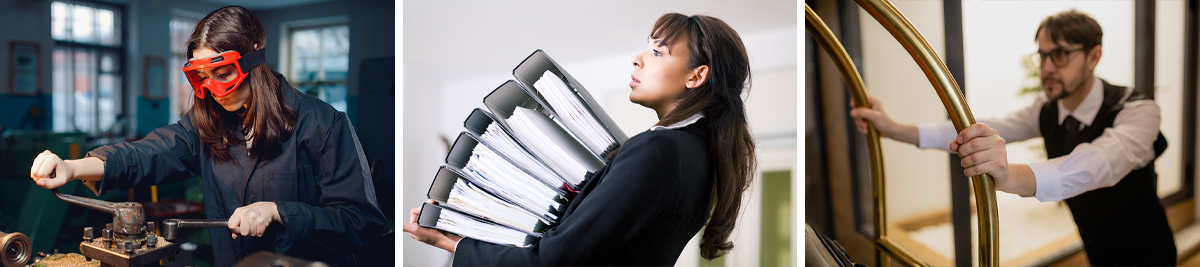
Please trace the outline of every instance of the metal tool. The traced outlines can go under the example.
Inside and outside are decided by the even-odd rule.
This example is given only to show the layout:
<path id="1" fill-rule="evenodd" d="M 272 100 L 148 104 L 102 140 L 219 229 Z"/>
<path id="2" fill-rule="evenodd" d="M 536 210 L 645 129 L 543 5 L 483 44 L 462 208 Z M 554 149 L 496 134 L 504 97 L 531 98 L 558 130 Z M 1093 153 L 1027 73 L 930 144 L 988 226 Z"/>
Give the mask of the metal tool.
<path id="1" fill-rule="evenodd" d="M 327 267 L 330 266 L 320 261 L 315 262 L 268 252 L 260 251 L 251 254 L 247 257 L 236 264 L 235 267 Z"/>
<path id="2" fill-rule="evenodd" d="M 5 267 L 17 267 L 24 266 L 31 257 L 32 253 L 31 242 L 27 236 L 19 232 L 9 233 L 0 232 L 0 256 L 0 263 Z"/>
<path id="3" fill-rule="evenodd" d="M 93 227 L 84 227 L 83 240 L 80 245 L 80 253 L 89 259 L 93 258 L 101 261 L 103 266 L 117 266 L 121 267 L 142 266 L 156 264 L 162 259 L 173 260 L 174 256 L 179 253 L 179 245 L 155 235 L 156 227 L 154 222 L 144 222 L 144 210 L 140 203 L 132 202 L 115 203 L 63 194 L 56 189 L 51 189 L 56 198 L 65 202 L 113 215 L 113 222 L 106 225 L 101 232 L 102 236 L 96 237 Z"/>
<path id="4" fill-rule="evenodd" d="M 228 220 L 216 219 L 167 219 L 163 221 L 163 230 L 162 234 L 163 238 L 169 241 L 173 241 L 178 238 L 179 229 L 184 228 L 226 228 Z"/>

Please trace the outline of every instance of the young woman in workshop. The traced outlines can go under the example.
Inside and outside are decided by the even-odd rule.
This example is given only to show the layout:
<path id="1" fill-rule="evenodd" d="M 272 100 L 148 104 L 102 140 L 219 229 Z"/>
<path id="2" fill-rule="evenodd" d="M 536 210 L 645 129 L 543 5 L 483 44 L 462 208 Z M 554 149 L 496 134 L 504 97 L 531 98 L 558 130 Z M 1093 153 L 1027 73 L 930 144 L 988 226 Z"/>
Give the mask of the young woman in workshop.
<path id="1" fill-rule="evenodd" d="M 755 145 L 749 130 L 741 95 L 748 84 L 750 73 L 747 53 L 739 35 L 723 21 L 709 16 L 672 13 L 661 16 L 653 26 L 646 49 L 632 58 L 633 69 L 629 101 L 654 109 L 660 119 L 650 130 L 630 138 L 612 157 L 610 163 L 587 179 L 564 213 L 557 225 L 546 231 L 538 243 L 526 248 L 491 244 L 419 226 L 415 223 L 420 208 L 410 210 L 411 220 L 402 227 L 414 239 L 454 253 L 453 264 L 470 266 L 499 265 L 673 265 L 690 239 L 703 229 L 700 247 L 701 255 L 707 259 L 715 259 L 734 247 L 728 239 L 735 224 L 743 193 L 750 184 L 756 164 Z"/>
<path id="2" fill-rule="evenodd" d="M 386 220 L 377 203 L 366 159 L 347 116 L 320 100 L 301 93 L 291 87 L 286 79 L 265 64 L 266 35 L 258 19 L 244 7 L 230 6 L 215 10 L 199 22 L 186 45 L 189 62 L 182 67 L 195 92 L 194 105 L 177 123 L 156 129 L 139 141 L 104 146 L 91 151 L 83 159 L 65 160 L 47 150 L 34 160 L 30 173 L 39 186 L 50 189 L 59 187 L 72 180 L 80 180 L 99 196 L 117 189 L 171 183 L 199 175 L 203 181 L 205 207 L 208 219 L 228 219 L 227 228 L 209 229 L 217 266 L 231 266 L 252 252 L 267 251 L 342 266 L 356 266 L 353 254 L 357 248 L 373 244 L 384 228 Z"/>

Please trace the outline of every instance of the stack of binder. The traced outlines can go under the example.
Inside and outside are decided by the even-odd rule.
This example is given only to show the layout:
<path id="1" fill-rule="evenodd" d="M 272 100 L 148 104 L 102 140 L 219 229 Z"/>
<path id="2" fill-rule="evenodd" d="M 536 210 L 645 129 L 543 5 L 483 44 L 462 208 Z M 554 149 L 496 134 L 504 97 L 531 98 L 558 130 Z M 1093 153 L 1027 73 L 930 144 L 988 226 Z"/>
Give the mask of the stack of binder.
<path id="1" fill-rule="evenodd" d="M 536 50 L 513 70 L 514 79 L 506 81 L 482 99 L 488 110 L 475 108 L 464 122 L 465 131 L 461 132 L 448 152 L 426 196 L 439 204 L 424 203 L 417 224 L 492 243 L 525 247 L 537 242 L 545 231 L 556 224 L 571 200 L 566 190 L 578 190 L 587 175 L 600 169 L 607 163 L 606 155 L 628 139 L 585 88 L 541 50 Z"/>

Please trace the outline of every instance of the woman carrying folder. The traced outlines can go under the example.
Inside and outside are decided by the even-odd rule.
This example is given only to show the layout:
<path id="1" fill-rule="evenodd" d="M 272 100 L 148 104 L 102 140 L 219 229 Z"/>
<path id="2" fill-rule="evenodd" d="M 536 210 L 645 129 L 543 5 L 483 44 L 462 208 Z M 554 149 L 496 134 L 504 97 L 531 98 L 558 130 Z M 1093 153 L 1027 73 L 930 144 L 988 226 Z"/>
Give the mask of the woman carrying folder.
<path id="1" fill-rule="evenodd" d="M 48 189 L 57 188 L 72 180 L 80 180 L 99 196 L 117 189 L 171 183 L 196 176 L 203 180 L 205 206 L 208 219 L 228 219 L 227 229 L 209 229 L 216 266 L 230 266 L 252 252 L 267 251 L 342 266 L 356 265 L 352 252 L 363 246 L 372 244 L 387 223 L 378 205 L 364 154 L 346 115 L 318 99 L 300 93 L 291 87 L 285 78 L 264 64 L 266 35 L 258 19 L 244 7 L 230 6 L 215 10 L 199 22 L 186 45 L 189 61 L 183 68 L 195 92 L 194 105 L 177 123 L 156 129 L 141 140 L 100 147 L 89 152 L 85 158 L 65 161 L 47 150 L 36 158 L 29 172 L 37 184 Z"/>
<path id="2" fill-rule="evenodd" d="M 632 137 L 618 151 L 611 153 L 608 165 L 587 178 L 556 226 L 546 231 L 538 243 L 526 248 L 491 244 L 415 225 L 420 208 L 411 209 L 411 220 L 402 227 L 412 238 L 454 253 L 454 265 L 674 265 L 690 238 L 703 229 L 700 247 L 702 256 L 707 259 L 717 258 L 734 247 L 728 238 L 735 224 L 743 193 L 750 185 L 756 163 L 754 142 L 750 133 L 741 96 L 750 76 L 748 56 L 738 34 L 724 22 L 716 18 L 701 15 L 687 16 L 673 12 L 660 17 L 653 27 L 646 49 L 632 58 L 633 68 L 630 101 L 655 110 L 660 120 L 650 130 Z"/>

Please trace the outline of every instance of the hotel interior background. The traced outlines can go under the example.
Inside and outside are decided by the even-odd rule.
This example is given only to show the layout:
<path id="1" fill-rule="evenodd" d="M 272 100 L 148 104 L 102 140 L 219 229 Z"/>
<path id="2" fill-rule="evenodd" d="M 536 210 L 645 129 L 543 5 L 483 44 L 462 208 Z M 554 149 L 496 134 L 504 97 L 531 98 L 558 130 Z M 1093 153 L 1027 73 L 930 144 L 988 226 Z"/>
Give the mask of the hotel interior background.
<path id="1" fill-rule="evenodd" d="M 733 239 L 737 247 L 732 253 L 716 263 L 731 266 L 798 265 L 799 224 L 794 220 L 799 193 L 791 189 L 797 170 L 796 128 L 797 70 L 797 3 L 792 1 L 752 1 L 407 1 L 403 7 L 404 53 L 403 132 L 403 210 L 420 205 L 450 142 L 463 130 L 462 122 L 474 107 L 483 107 L 482 97 L 512 77 L 511 70 L 535 49 L 543 49 L 586 87 L 625 132 L 631 136 L 648 128 L 655 122 L 653 111 L 628 102 L 630 58 L 643 49 L 652 25 L 663 13 L 706 14 L 723 19 L 742 35 L 751 59 L 753 82 L 747 104 L 752 130 L 758 142 L 759 174 Z M 403 236 L 404 265 L 447 265 L 452 257 L 449 253 Z M 681 266 L 701 265 L 697 244 L 690 244 L 677 263 Z"/>
<path id="2" fill-rule="evenodd" d="M 260 1 L 212 0 L 183 1 L 179 0 L 0 0 L 0 131 L 4 131 L 0 147 L 0 232 L 21 232 L 33 238 L 34 252 L 77 252 L 81 227 L 102 225 L 112 217 L 55 200 L 47 191 L 36 187 L 27 176 L 29 167 L 36 154 L 47 148 L 62 156 L 77 158 L 96 146 L 140 138 L 155 128 L 176 122 L 191 100 L 190 86 L 179 74 L 184 58 L 180 44 L 189 37 L 196 22 L 218 7 L 241 4 L 255 13 L 267 31 L 267 64 L 284 74 L 292 84 L 320 97 L 347 114 L 356 127 L 358 137 L 376 173 L 376 189 L 384 212 L 392 217 L 395 188 L 394 119 L 395 5 L 392 1 L 362 0 L 288 0 Z M 200 179 L 190 179 L 184 182 L 157 187 L 159 202 L 182 201 L 201 202 Z M 137 188 L 100 197 L 112 201 L 152 202 L 150 188 Z M 201 230 L 183 239 L 201 245 L 195 258 L 202 260 L 208 235 Z M 82 187 L 68 186 L 66 193 L 91 197 Z M 203 217 L 203 212 L 192 211 L 169 217 Z M 389 263 L 394 241 L 383 242 Z"/>
<path id="3" fill-rule="evenodd" d="M 1185 36 L 1195 36 L 1197 32 L 1185 32 L 1185 1 L 1147 1 L 1139 5 L 1132 1 L 1035 1 L 1023 2 L 961 1 L 961 21 L 947 21 L 943 1 L 892 1 L 924 36 L 944 61 L 954 60 L 947 52 L 947 39 L 960 38 L 947 30 L 955 24 L 961 25 L 964 74 L 958 78 L 975 118 L 1001 116 L 1030 104 L 1040 92 L 1021 94 L 1022 88 L 1041 85 L 1023 64 L 1037 48 L 1032 38 L 1042 18 L 1073 7 L 1094 17 L 1104 30 L 1103 56 L 1094 74 L 1114 84 L 1152 89 L 1163 116 L 1161 130 L 1171 144 L 1165 154 L 1157 160 L 1158 192 L 1168 210 L 1183 264 L 1194 263 L 1197 238 L 1186 237 L 1194 220 L 1194 147 L 1185 147 L 1184 133 L 1195 134 L 1195 121 L 1184 121 L 1187 104 L 1195 105 L 1195 99 L 1185 99 L 1185 91 L 1196 91 L 1195 77 L 1196 47 L 1185 48 Z M 817 231 L 836 238 L 849 252 L 853 262 L 874 263 L 871 236 L 871 195 L 866 163 L 864 138 L 847 126 L 848 95 L 840 84 L 841 78 L 826 55 L 806 34 L 805 53 L 806 75 L 805 152 L 807 156 L 805 180 L 805 221 Z M 902 245 L 934 265 L 963 265 L 975 260 L 955 260 L 954 251 L 974 252 L 974 241 L 954 243 L 949 225 L 951 205 L 950 164 L 946 151 L 925 151 L 885 138 L 883 148 L 886 166 L 888 218 L 892 235 L 904 241 Z M 863 73 L 868 93 L 882 101 L 893 119 L 910 123 L 945 121 L 946 112 L 928 81 L 909 55 L 877 21 L 851 1 L 808 1 L 838 33 Z M 1080 242 L 1066 206 L 998 192 L 1001 265 L 1080 264 Z M 1009 162 L 1024 163 L 1045 160 L 1040 139 L 1008 144 Z M 1191 73 L 1184 73 L 1186 62 L 1192 62 Z M 1136 30 L 1149 24 L 1152 30 Z M 974 222 L 964 226 L 975 231 Z"/>

